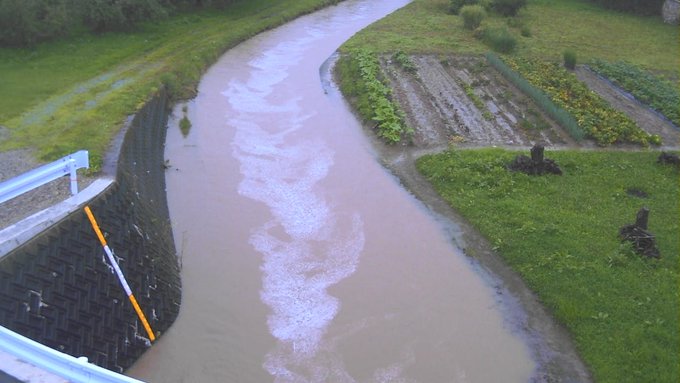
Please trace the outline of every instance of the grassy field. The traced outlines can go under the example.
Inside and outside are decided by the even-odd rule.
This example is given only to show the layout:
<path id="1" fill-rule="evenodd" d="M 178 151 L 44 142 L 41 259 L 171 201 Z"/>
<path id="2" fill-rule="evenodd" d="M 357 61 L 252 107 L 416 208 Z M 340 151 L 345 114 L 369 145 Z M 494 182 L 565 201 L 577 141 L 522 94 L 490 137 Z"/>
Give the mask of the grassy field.
<path id="1" fill-rule="evenodd" d="M 572 49 L 581 63 L 594 58 L 609 60 L 626 60 L 650 69 L 662 71 L 677 78 L 680 67 L 680 40 L 677 26 L 666 25 L 657 17 L 637 17 L 632 15 L 607 11 L 583 0 L 529 0 L 529 6 L 521 11 L 518 17 L 510 19 L 489 15 L 481 25 L 497 26 L 511 24 L 510 30 L 519 41 L 516 54 L 560 61 L 564 50 Z M 370 47 L 379 52 L 395 52 L 401 49 L 407 53 L 476 54 L 485 53 L 490 49 L 474 37 L 472 32 L 463 28 L 462 18 L 448 13 L 449 0 L 414 0 L 411 4 L 360 32 L 344 45 L 344 49 Z M 520 31 L 523 25 L 531 32 L 530 37 L 522 37 Z"/>
<path id="2" fill-rule="evenodd" d="M 505 171 L 505 166 L 517 153 L 494 149 L 455 150 L 421 159 L 418 165 L 444 198 L 487 237 L 500 255 L 521 274 L 559 321 L 567 326 L 574 338 L 580 353 L 598 382 L 677 382 L 680 339 L 678 334 L 679 302 L 679 201 L 678 169 L 656 164 L 656 152 L 585 152 L 567 151 L 548 154 L 564 168 L 565 176 L 530 177 Z M 611 12 L 580 0 L 529 0 L 529 4 L 515 20 L 488 15 L 481 26 L 506 26 L 519 42 L 513 55 L 560 62 L 566 49 L 576 52 L 579 63 L 597 58 L 610 61 L 625 60 L 677 81 L 680 68 L 680 46 L 677 26 L 665 25 L 657 18 Z M 377 52 L 405 52 L 411 54 L 482 54 L 490 49 L 463 27 L 462 18 L 447 13 L 449 0 L 414 0 L 411 4 L 359 33 L 343 46 L 343 50 L 370 48 Z M 643 260 L 617 238 L 619 227 L 634 222 L 637 210 L 644 205 L 651 209 L 650 230 L 656 234 L 661 260 Z M 644 190 L 649 196 L 641 199 L 626 193 L 630 189 Z"/>
<path id="3" fill-rule="evenodd" d="M 678 264 L 679 260 L 678 215 L 678 167 L 656 164 L 656 152 L 554 152 L 546 154 L 562 167 L 565 175 L 534 177 L 507 171 L 505 167 L 517 153 L 498 149 L 480 150 L 454 150 L 420 159 L 417 166 L 446 200 L 488 238 L 498 252 L 522 277 L 560 321 L 566 324 L 573 335 L 580 353 L 591 368 L 597 382 L 677 382 L 680 339 L 678 335 Z M 661 259 L 644 259 L 633 253 L 632 247 L 617 238 L 620 226 L 634 223 L 637 210 L 644 206 L 651 208 L 649 230 L 656 235 Z M 643 190 L 649 197 L 641 198 L 627 193 L 631 189 Z"/>
<path id="4" fill-rule="evenodd" d="M 454 151 L 421 160 L 419 165 L 449 202 L 479 228 L 573 334 L 580 351 L 599 382 L 678 382 L 678 171 L 657 165 L 652 152 L 550 153 L 565 170 L 565 176 L 532 178 L 505 172 L 504 165 L 514 154 L 498 150 Z M 330 2 L 322 0 L 247 0 L 224 11 L 177 15 L 159 24 L 141 26 L 136 33 L 79 36 L 29 49 L 0 49 L 0 124 L 9 128 L 10 136 L 0 143 L 0 150 L 31 147 L 45 161 L 81 148 L 90 149 L 95 164 L 127 116 L 133 112 L 164 84 L 175 97 L 190 96 L 203 70 L 225 50 L 260 31 L 279 24 L 300 14 Z M 529 6 L 513 21 L 490 15 L 482 24 L 490 26 L 507 25 L 518 40 L 517 55 L 560 60 L 565 49 L 574 50 L 582 63 L 593 58 L 629 61 L 677 79 L 680 66 L 678 28 L 662 24 L 658 18 L 643 18 L 605 11 L 582 0 L 529 0 Z M 482 54 L 489 49 L 463 27 L 461 18 L 447 13 L 449 0 L 415 0 L 410 5 L 356 35 L 342 49 L 368 48 L 381 52 Z M 641 260 L 615 238 L 620 225 L 633 222 L 636 210 L 643 205 L 651 207 L 650 230 L 658 236 L 661 260 Z M 626 194 L 628 188 L 644 189 L 650 196 L 644 200 Z M 520 36 L 521 27 L 530 30 L 530 37 Z"/>
<path id="5" fill-rule="evenodd" d="M 30 49 L 0 49 L 0 124 L 10 129 L 10 136 L 0 143 L 0 149 L 33 148 L 41 160 L 48 161 L 79 149 L 88 149 L 96 168 L 100 163 L 101 155 L 128 115 L 132 114 L 164 84 L 176 98 L 190 96 L 205 68 L 227 49 L 261 31 L 278 25 L 297 16 L 332 2 L 328 0 L 252 0 L 239 2 L 223 11 L 207 11 L 178 15 L 158 23 L 143 25 L 135 33 L 111 33 L 99 36 L 84 34 L 57 42 L 42 44 Z"/>

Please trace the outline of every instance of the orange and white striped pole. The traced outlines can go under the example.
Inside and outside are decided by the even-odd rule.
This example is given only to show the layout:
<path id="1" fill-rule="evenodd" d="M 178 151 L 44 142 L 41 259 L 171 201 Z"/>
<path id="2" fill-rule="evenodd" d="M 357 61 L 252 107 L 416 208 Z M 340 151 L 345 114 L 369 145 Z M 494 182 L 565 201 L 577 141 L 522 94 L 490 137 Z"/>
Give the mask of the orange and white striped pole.
<path id="1" fill-rule="evenodd" d="M 109 247 L 88 205 L 84 207 L 85 212 L 88 217 L 93 228 L 99 239 L 110 262 L 114 269 L 121 284 L 133 306 L 145 329 L 151 341 L 155 341 L 155 336 L 145 316 L 132 293 L 130 288 Z"/>

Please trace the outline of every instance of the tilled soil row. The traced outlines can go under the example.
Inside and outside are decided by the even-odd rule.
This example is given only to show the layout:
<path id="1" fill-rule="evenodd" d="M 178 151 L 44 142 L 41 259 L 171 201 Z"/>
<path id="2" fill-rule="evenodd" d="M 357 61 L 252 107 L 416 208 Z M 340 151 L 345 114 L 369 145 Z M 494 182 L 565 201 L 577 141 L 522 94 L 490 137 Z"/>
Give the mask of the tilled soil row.
<path id="1" fill-rule="evenodd" d="M 396 101 L 406 114 L 406 121 L 414 130 L 413 145 L 419 148 L 445 147 L 453 143 L 462 146 L 484 146 L 527 147 L 539 144 L 548 147 L 596 147 L 589 139 L 577 143 L 554 121 L 541 111 L 537 105 L 496 71 L 480 56 L 447 56 L 419 55 L 410 57 L 417 70 L 413 73 L 404 70 L 388 56 L 382 58 L 381 63 L 390 83 Z M 578 77 L 615 107 L 628 115 L 650 134 L 659 134 L 664 142 L 664 148 L 679 148 L 680 131 L 667 120 L 635 100 L 623 96 L 624 92 L 584 68 L 577 70 Z"/>

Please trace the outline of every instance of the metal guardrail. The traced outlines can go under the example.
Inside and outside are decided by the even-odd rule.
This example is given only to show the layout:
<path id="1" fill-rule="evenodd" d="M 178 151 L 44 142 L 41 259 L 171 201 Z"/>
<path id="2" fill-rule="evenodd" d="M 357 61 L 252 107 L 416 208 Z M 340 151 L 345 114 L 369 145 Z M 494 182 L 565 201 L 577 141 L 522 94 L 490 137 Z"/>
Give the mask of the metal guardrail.
<path id="1" fill-rule="evenodd" d="M 16 177 L 0 183 L 0 203 L 7 201 L 20 195 L 66 175 L 70 175 L 70 180 L 71 194 L 75 196 L 78 192 L 77 177 L 76 170 L 82 168 L 89 168 L 89 158 L 88 151 L 82 150 L 64 157 L 49 164 L 47 164 Z"/>
<path id="2" fill-rule="evenodd" d="M 144 383 L 139 380 L 119 374 L 87 362 L 87 358 L 77 358 L 57 351 L 0 326 L 0 349 L 23 361 L 27 361 L 34 366 L 42 369 L 65 379 L 70 382 L 79 383 Z"/>

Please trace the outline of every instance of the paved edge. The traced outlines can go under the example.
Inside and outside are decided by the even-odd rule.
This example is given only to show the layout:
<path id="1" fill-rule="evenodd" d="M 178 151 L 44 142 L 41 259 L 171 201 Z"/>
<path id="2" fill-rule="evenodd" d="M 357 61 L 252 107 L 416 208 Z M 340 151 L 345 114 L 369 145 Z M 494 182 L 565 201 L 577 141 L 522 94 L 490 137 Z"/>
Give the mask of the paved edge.
<path id="1" fill-rule="evenodd" d="M 0 259 L 13 250 L 27 242 L 41 232 L 54 225 L 75 211 L 79 209 L 90 200 L 103 192 L 115 182 L 112 178 L 99 178 L 78 194 L 28 217 L 0 231 Z"/>

